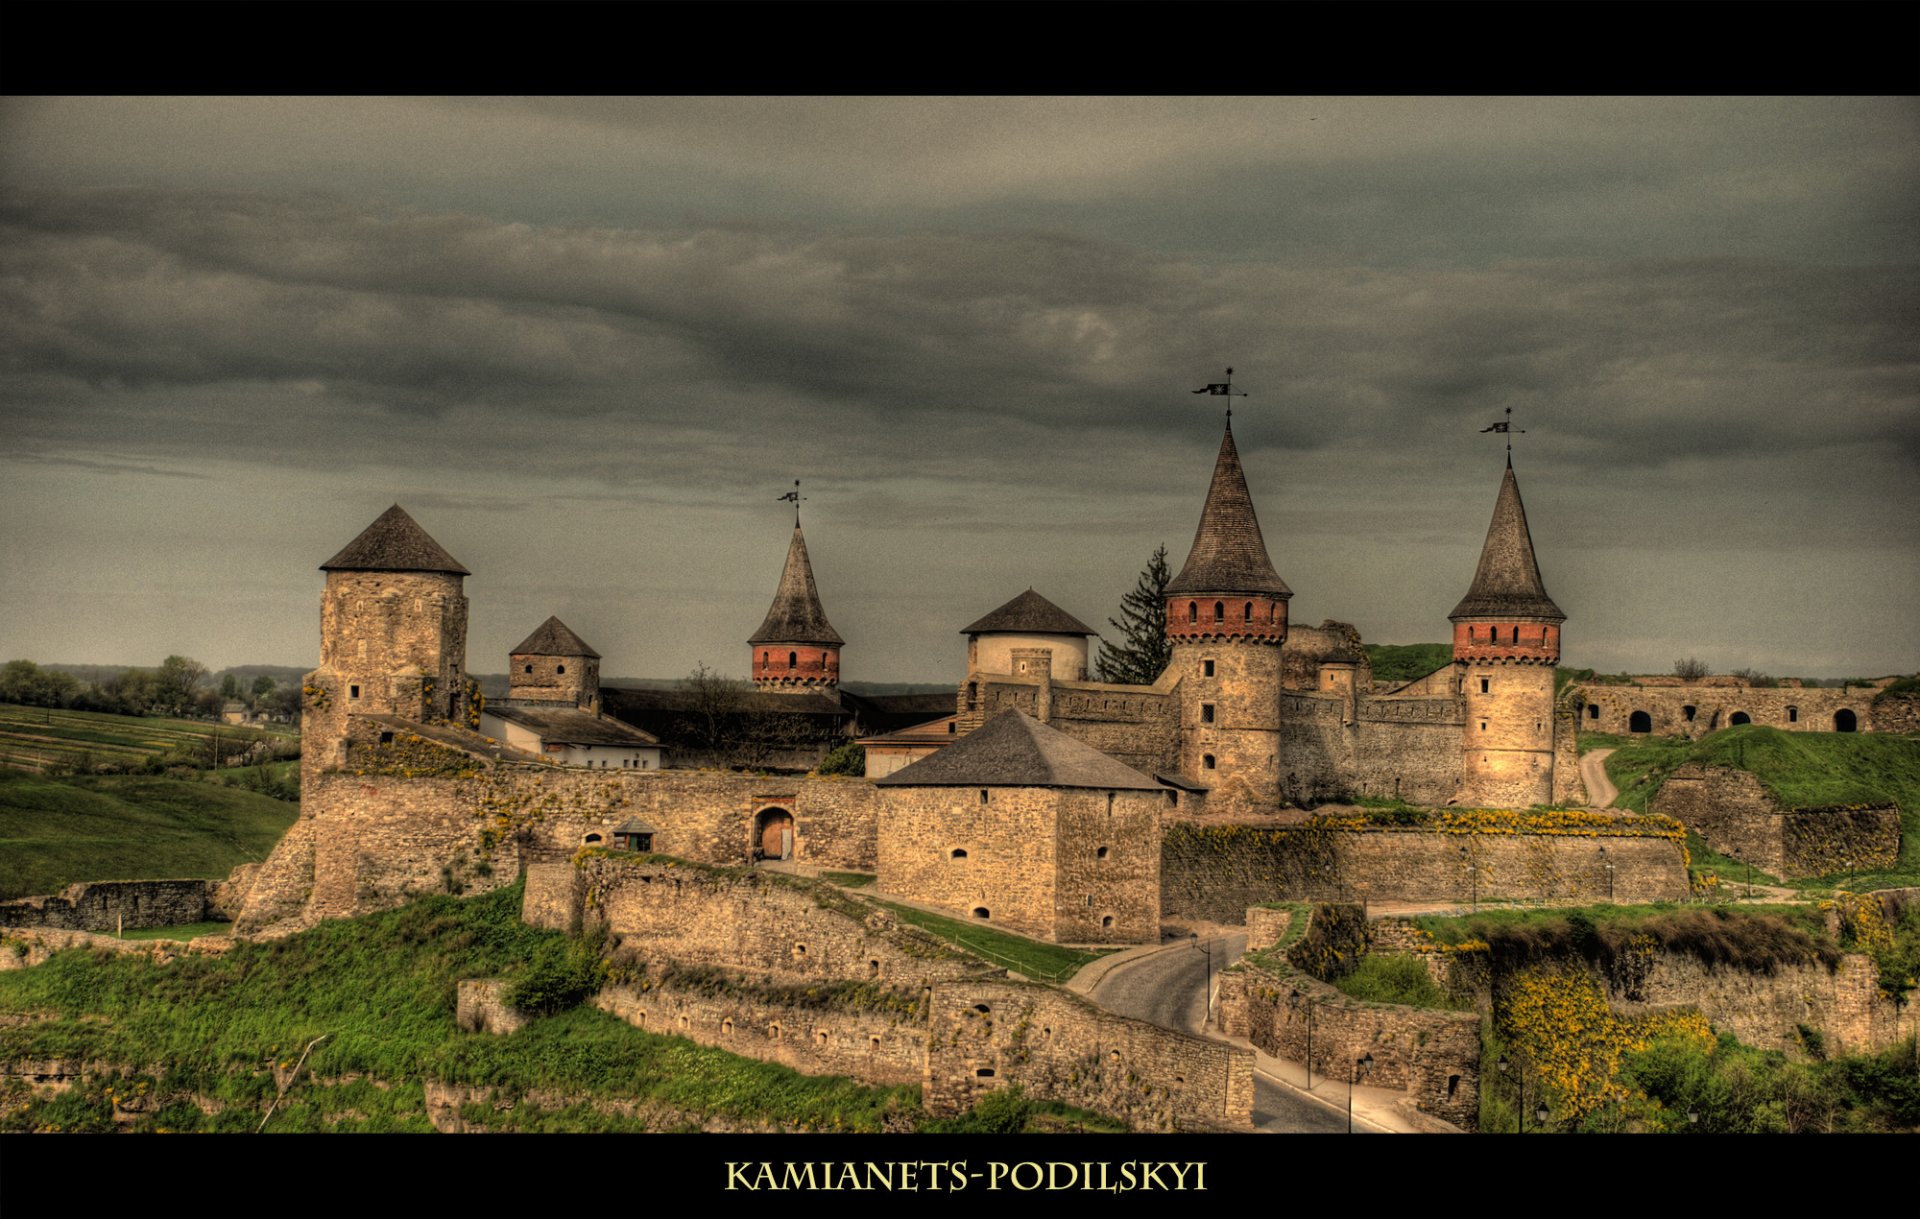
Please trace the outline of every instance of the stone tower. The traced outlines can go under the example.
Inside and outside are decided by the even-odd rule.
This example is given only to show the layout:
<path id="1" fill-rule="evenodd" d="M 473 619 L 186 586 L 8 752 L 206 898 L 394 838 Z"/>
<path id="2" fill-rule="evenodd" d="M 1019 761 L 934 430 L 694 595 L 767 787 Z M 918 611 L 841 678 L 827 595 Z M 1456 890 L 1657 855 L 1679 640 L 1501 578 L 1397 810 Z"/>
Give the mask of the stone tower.
<path id="1" fill-rule="evenodd" d="M 754 686 L 763 691 L 790 693 L 820 693 L 838 697 L 839 653 L 844 641 L 826 619 L 817 591 L 804 538 L 797 517 L 786 561 L 773 603 L 759 629 L 749 638 Z"/>
<path id="2" fill-rule="evenodd" d="M 320 769 L 343 761 L 349 716 L 388 715 L 419 721 L 442 719 L 460 721 L 467 709 L 465 659 L 468 606 L 462 580 L 468 573 L 396 503 L 321 568 L 326 574 L 321 616 L 321 666 L 306 677 L 302 725 L 303 765 Z"/>
<path id="3" fill-rule="evenodd" d="M 551 617 L 510 652 L 508 701 L 515 702 L 564 704 L 595 713 L 599 712 L 599 654 L 556 617 Z"/>
<path id="4" fill-rule="evenodd" d="M 1452 613 L 1454 669 L 1466 702 L 1462 780 L 1456 803 L 1480 806 L 1522 807 L 1552 802 L 1554 770 L 1554 668 L 1560 656 L 1560 625 L 1567 618 L 1546 592 L 1534 554 L 1526 517 L 1509 456 L 1487 537 L 1471 587 Z"/>
<path id="5" fill-rule="evenodd" d="M 1177 681 L 1181 723 L 1181 771 L 1212 789 L 1208 808 L 1236 810 L 1270 806 L 1277 799 L 1279 779 L 1278 701 L 1281 684 L 1281 652 L 1287 633 L 1287 605 L 1292 593 L 1270 562 L 1239 459 L 1229 418 L 1195 538 L 1183 569 L 1167 586 L 1167 634 L 1173 649 L 1168 671 Z"/>

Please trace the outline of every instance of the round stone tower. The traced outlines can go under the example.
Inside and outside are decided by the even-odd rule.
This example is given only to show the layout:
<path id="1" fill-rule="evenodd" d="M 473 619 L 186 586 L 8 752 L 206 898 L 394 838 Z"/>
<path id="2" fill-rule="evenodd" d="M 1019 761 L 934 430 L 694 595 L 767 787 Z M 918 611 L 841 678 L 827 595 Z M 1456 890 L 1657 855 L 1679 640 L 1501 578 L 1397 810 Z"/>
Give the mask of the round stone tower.
<path id="1" fill-rule="evenodd" d="M 599 712 L 599 654 L 556 617 L 551 617 L 510 652 L 509 701 L 564 704 L 592 712 Z"/>
<path id="2" fill-rule="evenodd" d="M 1210 788 L 1209 809 L 1269 807 L 1277 797 L 1279 774 L 1278 702 L 1281 685 L 1281 650 L 1287 635 L 1287 604 L 1292 594 L 1269 560 L 1239 459 L 1229 418 L 1193 545 L 1181 572 L 1167 585 L 1167 634 L 1173 650 L 1168 673 L 1178 679 L 1182 773 Z"/>
<path id="3" fill-rule="evenodd" d="M 303 761 L 323 766 L 339 762 L 352 715 L 387 715 L 415 721 L 459 720 L 465 712 L 465 652 L 468 606 L 462 583 L 468 572 L 396 503 L 320 569 L 327 573 L 321 612 L 321 666 L 306 677 L 303 713 Z"/>
<path id="4" fill-rule="evenodd" d="M 844 642 L 827 620 L 818 595 L 803 535 L 797 517 L 785 565 L 773 603 L 759 629 L 750 637 L 752 678 L 756 687 L 769 692 L 838 694 L 839 654 Z"/>
<path id="5" fill-rule="evenodd" d="M 1509 457 L 1479 564 L 1469 591 L 1452 612 L 1454 668 L 1465 702 L 1462 781 L 1456 804 L 1523 808 L 1552 801 L 1554 757 L 1554 669 L 1560 654 L 1560 626 L 1567 618 L 1545 591 L 1533 550 L 1525 512 Z"/>

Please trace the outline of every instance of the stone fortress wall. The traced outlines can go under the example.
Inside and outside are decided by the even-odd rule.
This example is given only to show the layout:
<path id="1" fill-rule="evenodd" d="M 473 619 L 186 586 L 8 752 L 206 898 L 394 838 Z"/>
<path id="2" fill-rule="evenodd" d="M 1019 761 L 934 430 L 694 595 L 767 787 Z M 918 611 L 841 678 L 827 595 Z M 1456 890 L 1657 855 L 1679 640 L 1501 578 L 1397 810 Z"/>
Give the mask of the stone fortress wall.
<path id="1" fill-rule="evenodd" d="M 1687 762 L 1667 777 L 1650 806 L 1652 811 L 1680 820 L 1717 851 L 1745 861 L 1783 879 L 1829 875 L 1853 869 L 1867 871 L 1895 867 L 1899 855 L 1901 824 L 1898 806 L 1798 809 L 1784 808 L 1751 772 Z"/>
<path id="2" fill-rule="evenodd" d="M 1694 740 L 1735 724 L 1737 716 L 1747 717 L 1742 721 L 1789 731 L 1817 732 L 1887 730 L 1874 724 L 1873 712 L 1876 690 L 1866 688 L 1758 687 L 1717 684 L 1711 680 L 1697 684 L 1621 685 L 1586 682 L 1575 687 L 1583 706 L 1578 716 L 1581 730 L 1624 735 L 1639 731 L 1658 736 L 1684 736 Z M 1635 713 L 1646 716 L 1645 728 L 1634 728 Z"/>

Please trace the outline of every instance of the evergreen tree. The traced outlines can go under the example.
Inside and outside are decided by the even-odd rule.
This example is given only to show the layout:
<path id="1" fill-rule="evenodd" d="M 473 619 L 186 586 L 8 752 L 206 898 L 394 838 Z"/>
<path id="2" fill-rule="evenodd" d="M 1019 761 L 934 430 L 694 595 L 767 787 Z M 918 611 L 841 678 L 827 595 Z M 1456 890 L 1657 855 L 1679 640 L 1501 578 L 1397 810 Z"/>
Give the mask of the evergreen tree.
<path id="1" fill-rule="evenodd" d="M 1122 642 L 1117 646 L 1102 641 L 1096 667 L 1098 679 L 1103 682 L 1149 685 L 1156 681 L 1171 660 L 1171 645 L 1167 638 L 1165 590 L 1172 577 L 1164 543 L 1156 549 L 1134 588 L 1122 596 L 1121 619 L 1109 619 L 1110 624 L 1121 634 Z"/>

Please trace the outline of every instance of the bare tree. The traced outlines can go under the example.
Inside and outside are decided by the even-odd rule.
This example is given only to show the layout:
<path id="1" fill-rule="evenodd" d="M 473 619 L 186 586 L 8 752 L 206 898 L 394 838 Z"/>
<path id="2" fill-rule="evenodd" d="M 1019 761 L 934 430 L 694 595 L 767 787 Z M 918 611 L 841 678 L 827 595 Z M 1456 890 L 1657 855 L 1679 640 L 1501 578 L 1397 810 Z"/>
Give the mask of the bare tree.
<path id="1" fill-rule="evenodd" d="M 1690 657 L 1677 660 L 1674 664 L 1673 671 L 1676 676 L 1689 680 L 1697 680 L 1710 675 L 1710 669 L 1705 663 L 1695 658 Z"/>

